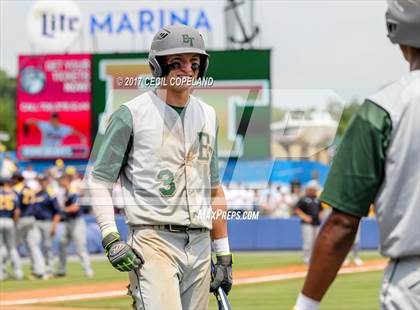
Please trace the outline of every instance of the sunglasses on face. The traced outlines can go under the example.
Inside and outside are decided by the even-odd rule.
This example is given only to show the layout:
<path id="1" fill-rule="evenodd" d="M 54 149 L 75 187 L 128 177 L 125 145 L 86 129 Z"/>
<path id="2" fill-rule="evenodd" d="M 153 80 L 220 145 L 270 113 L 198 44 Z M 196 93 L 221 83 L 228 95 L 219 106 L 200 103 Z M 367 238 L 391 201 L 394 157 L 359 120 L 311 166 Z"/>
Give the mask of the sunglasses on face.
<path id="1" fill-rule="evenodd" d="M 175 70 L 179 70 L 183 67 L 182 66 L 181 62 L 176 61 L 168 64 L 167 65 L 169 71 Z M 191 70 L 193 71 L 195 71 L 199 70 L 200 66 L 200 64 L 198 63 L 192 63 L 191 66 Z"/>

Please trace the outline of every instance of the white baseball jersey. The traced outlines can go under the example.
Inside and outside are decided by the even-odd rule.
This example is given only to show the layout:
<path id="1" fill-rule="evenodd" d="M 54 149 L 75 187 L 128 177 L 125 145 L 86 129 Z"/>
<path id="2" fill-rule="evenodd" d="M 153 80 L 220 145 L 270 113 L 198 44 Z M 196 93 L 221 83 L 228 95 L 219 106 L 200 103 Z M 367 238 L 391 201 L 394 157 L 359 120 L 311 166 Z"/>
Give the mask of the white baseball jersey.
<path id="1" fill-rule="evenodd" d="M 141 95 L 126 103 L 113 116 L 107 130 L 104 141 L 92 174 L 96 179 L 113 183 L 120 175 L 128 225 L 149 225 L 174 224 L 195 227 L 203 227 L 211 229 L 211 188 L 218 184 L 217 161 L 214 157 L 216 144 L 217 126 L 216 114 L 213 108 L 192 96 L 182 112 L 178 112 L 150 91 Z"/>

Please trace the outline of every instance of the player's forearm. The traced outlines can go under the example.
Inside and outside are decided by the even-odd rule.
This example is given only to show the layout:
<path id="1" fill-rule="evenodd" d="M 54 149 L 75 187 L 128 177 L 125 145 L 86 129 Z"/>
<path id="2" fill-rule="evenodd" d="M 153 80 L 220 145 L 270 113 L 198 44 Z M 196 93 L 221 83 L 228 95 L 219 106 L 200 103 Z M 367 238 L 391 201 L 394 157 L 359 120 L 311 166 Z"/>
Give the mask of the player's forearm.
<path id="1" fill-rule="evenodd" d="M 301 220 L 306 221 L 308 219 L 308 215 L 303 212 L 300 208 L 296 208 L 295 211 L 295 213 Z"/>
<path id="2" fill-rule="evenodd" d="M 17 223 L 20 217 L 21 212 L 20 209 L 15 209 L 15 211 L 13 213 L 13 219 L 15 223 Z"/>
<path id="3" fill-rule="evenodd" d="M 212 210 L 214 215 L 212 219 L 212 229 L 211 234 L 212 240 L 220 239 L 223 238 L 227 238 L 228 234 L 227 229 L 227 224 L 226 217 L 227 209 L 226 202 L 223 190 L 221 186 L 219 186 L 211 190 L 212 198 Z"/>
<path id="4" fill-rule="evenodd" d="M 328 288 L 334 280 L 341 265 L 349 251 L 353 243 L 356 234 L 360 219 L 356 217 L 334 210 L 328 219 L 318 236 L 314 247 L 308 272 L 302 292 L 306 296 L 314 300 L 320 301 L 323 297 Z"/>
<path id="5" fill-rule="evenodd" d="M 89 175 L 87 185 L 88 183 L 88 191 L 93 212 L 95 216 L 103 237 L 112 232 L 118 232 L 115 220 L 113 202 L 111 193 L 112 185 L 101 181 L 96 179 L 92 176 Z"/>
<path id="6" fill-rule="evenodd" d="M 80 210 L 80 206 L 77 204 L 73 204 L 69 206 L 64 209 L 64 212 L 67 213 L 75 213 L 79 211 Z"/>
<path id="7" fill-rule="evenodd" d="M 57 225 L 60 221 L 60 216 L 58 213 L 54 215 L 52 219 L 52 223 L 53 225 Z"/>

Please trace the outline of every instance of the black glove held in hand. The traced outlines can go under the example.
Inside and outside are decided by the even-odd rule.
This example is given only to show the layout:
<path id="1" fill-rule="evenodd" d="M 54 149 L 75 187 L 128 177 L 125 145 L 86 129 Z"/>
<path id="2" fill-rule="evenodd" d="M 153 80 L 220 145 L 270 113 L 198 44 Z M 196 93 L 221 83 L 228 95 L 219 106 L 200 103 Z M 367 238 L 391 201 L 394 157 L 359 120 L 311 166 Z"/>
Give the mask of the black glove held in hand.
<path id="1" fill-rule="evenodd" d="M 232 286 L 233 281 L 232 280 L 232 254 L 227 255 L 223 255 L 217 256 L 217 261 L 215 265 L 215 270 L 210 287 L 210 292 L 215 293 L 220 286 L 227 295 L 230 291 Z"/>
<path id="2" fill-rule="evenodd" d="M 130 271 L 135 269 L 139 269 L 144 264 L 144 260 L 142 256 L 133 249 L 126 243 L 122 241 L 120 235 L 117 233 L 113 232 L 104 237 L 102 241 L 102 245 L 106 251 L 106 254 L 109 260 L 113 267 L 122 272 Z"/>

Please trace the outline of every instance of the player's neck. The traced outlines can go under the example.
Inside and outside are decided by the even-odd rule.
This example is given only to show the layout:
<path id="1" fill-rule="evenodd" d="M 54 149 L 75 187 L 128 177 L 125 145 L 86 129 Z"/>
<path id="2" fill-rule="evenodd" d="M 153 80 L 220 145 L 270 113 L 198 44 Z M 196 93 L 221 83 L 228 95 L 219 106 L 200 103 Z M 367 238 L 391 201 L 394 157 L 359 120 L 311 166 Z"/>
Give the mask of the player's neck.
<path id="1" fill-rule="evenodd" d="M 419 70 L 420 70 L 420 54 L 417 54 L 417 57 L 413 59 L 410 63 L 410 71 Z"/>
<path id="2" fill-rule="evenodd" d="M 170 89 L 157 89 L 156 92 L 157 96 L 163 101 L 172 106 L 180 107 L 184 107 L 188 102 L 190 94 L 190 91 L 188 90 L 178 92 Z"/>
<path id="3" fill-rule="evenodd" d="M 415 48 L 403 45 L 400 45 L 400 47 L 404 56 L 404 57 L 409 64 L 410 68 L 410 71 L 419 70 L 420 68 L 420 50 L 419 48 Z"/>

